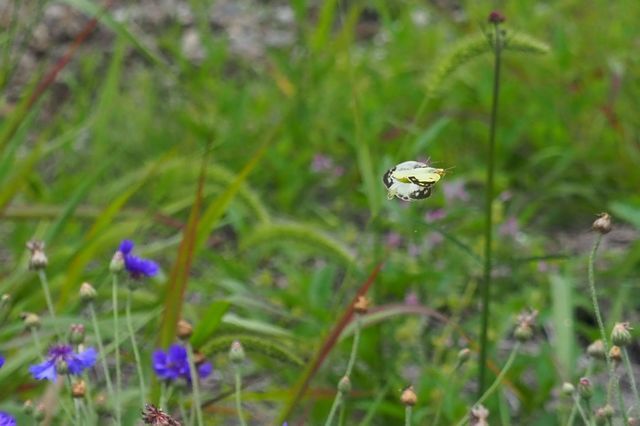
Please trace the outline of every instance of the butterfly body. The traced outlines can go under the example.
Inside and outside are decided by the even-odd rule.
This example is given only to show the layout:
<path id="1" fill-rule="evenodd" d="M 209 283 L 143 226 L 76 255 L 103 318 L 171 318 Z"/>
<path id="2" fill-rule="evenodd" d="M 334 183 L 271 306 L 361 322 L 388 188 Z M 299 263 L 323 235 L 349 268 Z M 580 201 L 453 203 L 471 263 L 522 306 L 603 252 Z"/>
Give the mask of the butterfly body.
<path id="1" fill-rule="evenodd" d="M 431 194 L 433 185 L 438 182 L 445 173 L 444 169 L 435 168 L 431 167 L 425 163 L 414 161 L 405 161 L 388 170 L 383 177 L 383 182 L 387 188 L 389 200 L 396 197 L 406 201 L 422 199 L 428 198 Z"/>

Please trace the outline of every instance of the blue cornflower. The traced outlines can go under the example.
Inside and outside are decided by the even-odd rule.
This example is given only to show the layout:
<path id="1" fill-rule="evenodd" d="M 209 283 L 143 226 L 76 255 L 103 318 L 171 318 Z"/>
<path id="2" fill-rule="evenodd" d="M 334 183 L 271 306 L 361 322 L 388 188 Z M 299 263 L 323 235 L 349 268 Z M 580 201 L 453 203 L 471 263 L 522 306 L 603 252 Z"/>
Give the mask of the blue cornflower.
<path id="1" fill-rule="evenodd" d="M 17 424 L 15 418 L 8 413 L 3 411 L 0 411 L 0 426 L 16 426 Z"/>
<path id="2" fill-rule="evenodd" d="M 5 359 L 1 354 L 0 356 L 0 368 L 4 365 L 5 361 Z"/>
<path id="3" fill-rule="evenodd" d="M 125 268 L 129 273 L 132 278 L 136 279 L 155 276 L 159 270 L 159 265 L 155 262 L 151 260 L 138 257 L 131 253 L 134 247 L 134 243 L 129 240 L 123 240 L 120 245 L 118 250 L 122 255 L 124 259 L 124 264 Z"/>
<path id="4" fill-rule="evenodd" d="M 153 368 L 159 378 L 165 380 L 175 380 L 183 378 L 190 382 L 191 378 L 187 351 L 185 347 L 179 344 L 172 344 L 167 351 L 157 350 L 152 355 Z M 204 378 L 210 375 L 213 369 L 211 363 L 206 361 L 201 363 L 197 366 L 199 378 Z"/>
<path id="5" fill-rule="evenodd" d="M 51 347 L 48 353 L 48 357 L 44 362 L 30 366 L 29 370 L 32 374 L 34 378 L 39 380 L 46 379 L 56 382 L 57 374 L 57 369 L 60 368 L 66 369 L 70 375 L 78 375 L 84 370 L 93 366 L 97 359 L 97 353 L 95 349 L 89 348 L 80 353 L 75 353 L 70 345 L 56 344 Z"/>

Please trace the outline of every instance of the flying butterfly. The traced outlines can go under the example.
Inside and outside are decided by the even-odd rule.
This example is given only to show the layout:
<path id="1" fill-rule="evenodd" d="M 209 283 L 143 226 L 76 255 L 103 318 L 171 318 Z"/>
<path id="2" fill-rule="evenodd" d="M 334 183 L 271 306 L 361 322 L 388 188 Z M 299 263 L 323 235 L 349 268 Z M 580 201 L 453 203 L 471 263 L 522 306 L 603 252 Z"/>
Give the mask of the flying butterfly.
<path id="1" fill-rule="evenodd" d="M 438 182 L 445 173 L 444 169 L 430 167 L 428 164 L 416 161 L 405 161 L 388 170 L 383 177 L 383 181 L 388 191 L 388 199 L 398 198 L 407 201 L 425 199 L 431 195 L 433 185 Z"/>

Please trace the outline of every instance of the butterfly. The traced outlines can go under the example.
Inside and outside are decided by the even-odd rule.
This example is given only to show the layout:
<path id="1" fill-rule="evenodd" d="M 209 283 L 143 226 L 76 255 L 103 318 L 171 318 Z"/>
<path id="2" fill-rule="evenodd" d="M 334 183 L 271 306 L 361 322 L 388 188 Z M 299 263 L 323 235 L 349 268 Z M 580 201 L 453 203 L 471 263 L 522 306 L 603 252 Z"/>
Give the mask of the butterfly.
<path id="1" fill-rule="evenodd" d="M 428 164 L 416 161 L 405 161 L 393 167 L 386 172 L 383 177 L 383 181 L 388 191 L 388 199 L 392 199 L 396 197 L 403 200 L 408 201 L 428 198 L 431 194 L 433 185 L 439 181 L 445 173 L 444 169 L 430 167 Z"/>

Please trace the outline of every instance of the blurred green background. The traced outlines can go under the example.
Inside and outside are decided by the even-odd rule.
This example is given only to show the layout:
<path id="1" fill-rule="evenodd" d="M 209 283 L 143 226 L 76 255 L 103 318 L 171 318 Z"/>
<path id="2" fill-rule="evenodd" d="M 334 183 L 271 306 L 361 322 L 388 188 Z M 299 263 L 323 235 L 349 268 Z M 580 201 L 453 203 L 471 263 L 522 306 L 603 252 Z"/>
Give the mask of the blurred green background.
<path id="1" fill-rule="evenodd" d="M 606 321 L 637 320 L 640 210 L 639 56 L 640 5 L 631 1 L 478 2 L 466 1 L 216 1 L 114 3 L 107 10 L 87 0 L 68 0 L 62 3 L 6 1 L 3 9 L 0 162 L 0 292 L 12 295 L 13 304 L 1 333 L 0 350 L 9 360 L 0 373 L 0 398 L 10 410 L 44 390 L 28 377 L 26 365 L 38 358 L 17 317 L 23 311 L 46 312 L 36 275 L 27 270 L 25 243 L 33 238 L 46 240 L 50 264 L 48 272 L 62 322 L 68 324 L 85 315 L 76 295 L 81 282 L 90 281 L 99 289 L 106 327 L 110 322 L 107 264 L 121 239 L 134 239 L 143 255 L 158 260 L 164 273 L 136 292 L 135 316 L 147 359 L 158 343 L 156 338 L 184 226 L 194 201 L 202 160 L 207 157 L 200 226 L 182 315 L 199 326 L 202 350 L 214 359 L 216 375 L 207 388 L 209 398 L 224 394 L 233 384 L 225 353 L 231 338 L 247 337 L 249 387 L 245 394 L 253 424 L 269 424 L 325 335 L 378 260 L 385 264 L 370 293 L 377 308 L 368 316 L 348 407 L 349 424 L 399 424 L 404 408 L 397 402 L 400 389 L 413 382 L 420 401 L 415 410 L 416 424 L 429 424 L 440 410 L 442 425 L 462 418 L 473 401 L 475 365 L 453 372 L 457 350 L 476 341 L 479 331 L 477 287 L 481 273 L 483 202 L 492 78 L 492 55 L 484 54 L 449 72 L 433 97 L 426 91 L 431 74 L 459 40 L 487 32 L 486 15 L 497 6 L 507 16 L 508 34 L 528 34 L 550 45 L 546 55 L 505 52 L 497 139 L 496 258 L 491 360 L 498 366 L 504 363 L 516 314 L 527 306 L 541 311 L 539 333 L 509 374 L 509 383 L 490 406 L 496 424 L 560 425 L 571 404 L 557 397 L 557 386 L 582 374 L 581 348 L 598 336 L 586 292 L 586 255 L 594 238 L 588 228 L 598 212 L 611 211 L 617 227 L 605 240 L 599 279 Z M 427 200 L 411 203 L 387 200 L 381 174 L 400 161 L 428 159 L 449 171 Z M 348 338 L 332 351 L 295 414 L 309 424 L 322 424 L 351 348 Z M 24 103 L 96 12 L 100 23 L 37 103 L 26 109 Z M 213 424 L 233 424 L 232 400 L 224 398 L 207 407 Z"/>

